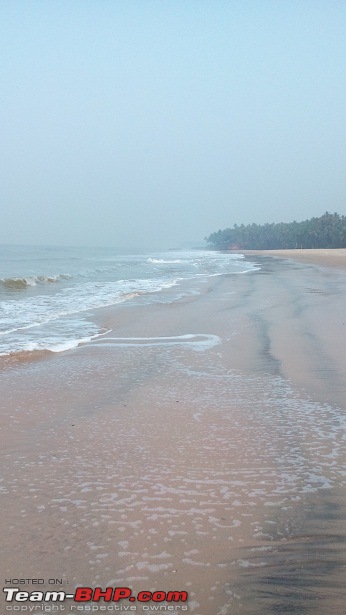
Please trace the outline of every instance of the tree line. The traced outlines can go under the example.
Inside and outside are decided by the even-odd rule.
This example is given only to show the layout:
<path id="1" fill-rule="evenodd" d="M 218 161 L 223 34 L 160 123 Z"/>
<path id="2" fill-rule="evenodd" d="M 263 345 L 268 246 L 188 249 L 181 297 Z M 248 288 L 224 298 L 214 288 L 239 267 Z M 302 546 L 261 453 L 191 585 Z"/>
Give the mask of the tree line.
<path id="1" fill-rule="evenodd" d="M 256 249 L 260 250 L 310 248 L 346 248 L 346 216 L 327 212 L 321 216 L 300 222 L 295 221 L 288 223 L 267 223 L 262 225 L 252 224 L 239 226 L 235 223 L 232 228 L 227 228 L 213 233 L 205 239 L 212 248 L 221 250 L 234 249 Z"/>

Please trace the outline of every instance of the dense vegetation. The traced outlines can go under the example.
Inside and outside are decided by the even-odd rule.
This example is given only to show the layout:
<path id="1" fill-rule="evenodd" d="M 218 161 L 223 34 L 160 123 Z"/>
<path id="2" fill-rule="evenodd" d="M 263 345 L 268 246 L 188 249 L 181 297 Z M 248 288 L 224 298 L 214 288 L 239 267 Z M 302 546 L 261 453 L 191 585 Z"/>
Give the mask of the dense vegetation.
<path id="1" fill-rule="evenodd" d="M 327 212 L 320 217 L 314 217 L 307 221 L 286 223 L 276 223 L 260 225 L 255 224 L 238 226 L 234 224 L 233 228 L 229 228 L 213 233 L 204 239 L 214 248 L 222 250 L 229 249 L 257 249 L 261 250 L 278 249 L 313 248 L 346 248 L 346 216 L 341 216 L 337 213 Z"/>

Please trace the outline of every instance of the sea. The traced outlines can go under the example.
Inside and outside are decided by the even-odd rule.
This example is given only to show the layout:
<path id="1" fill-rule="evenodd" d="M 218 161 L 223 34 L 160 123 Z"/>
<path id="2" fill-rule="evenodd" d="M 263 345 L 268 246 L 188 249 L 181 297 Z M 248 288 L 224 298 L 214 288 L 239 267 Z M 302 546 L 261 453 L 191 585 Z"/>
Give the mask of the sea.
<path id="1" fill-rule="evenodd" d="M 1 245 L 0 250 L 0 355 L 39 350 L 49 350 L 53 352 L 65 351 L 107 333 L 100 326 L 94 316 L 97 310 L 107 306 L 117 306 L 125 303 L 137 305 L 175 300 L 181 296 L 184 281 L 190 281 L 190 292 L 198 292 L 196 282 L 206 280 L 211 276 L 245 274 L 259 268 L 256 264 L 247 262 L 243 255 L 220 253 L 204 250 L 133 253 L 113 248 L 13 246 Z"/>

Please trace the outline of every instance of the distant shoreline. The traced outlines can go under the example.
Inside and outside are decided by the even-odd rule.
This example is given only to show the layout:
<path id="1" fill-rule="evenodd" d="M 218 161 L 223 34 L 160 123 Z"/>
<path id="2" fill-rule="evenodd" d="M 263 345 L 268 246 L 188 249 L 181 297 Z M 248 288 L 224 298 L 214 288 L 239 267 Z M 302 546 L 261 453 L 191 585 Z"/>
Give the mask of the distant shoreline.
<path id="1" fill-rule="evenodd" d="M 309 263 L 320 266 L 334 267 L 346 269 L 346 248 L 340 248 L 338 249 L 293 249 L 271 250 L 231 250 L 226 252 L 238 254 L 243 254 L 246 256 L 269 256 L 282 259 L 292 259 L 304 263 Z"/>

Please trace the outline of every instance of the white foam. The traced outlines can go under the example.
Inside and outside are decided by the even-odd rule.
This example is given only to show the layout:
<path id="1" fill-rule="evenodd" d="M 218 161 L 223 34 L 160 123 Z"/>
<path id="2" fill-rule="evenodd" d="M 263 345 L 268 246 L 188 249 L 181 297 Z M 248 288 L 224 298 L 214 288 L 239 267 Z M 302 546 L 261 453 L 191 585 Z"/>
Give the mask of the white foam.
<path id="1" fill-rule="evenodd" d="M 162 259 L 148 258 L 147 262 L 155 264 L 179 264 L 183 263 L 183 260 L 179 259 L 171 260 Z"/>
<path id="2" fill-rule="evenodd" d="M 111 331 L 107 331 L 102 333 L 97 334 L 77 340 L 72 340 L 56 344 L 47 348 L 49 351 L 57 353 L 66 351 L 77 347 L 81 344 L 85 344 L 104 335 Z"/>
<path id="3" fill-rule="evenodd" d="M 204 334 L 186 334 L 178 336 L 146 337 L 107 337 L 103 342 L 94 342 L 89 345 L 106 347 L 107 346 L 130 347 L 156 346 L 187 345 L 196 349 L 204 349 L 211 348 L 220 343 L 221 339 L 217 335 L 211 334 Z"/>

